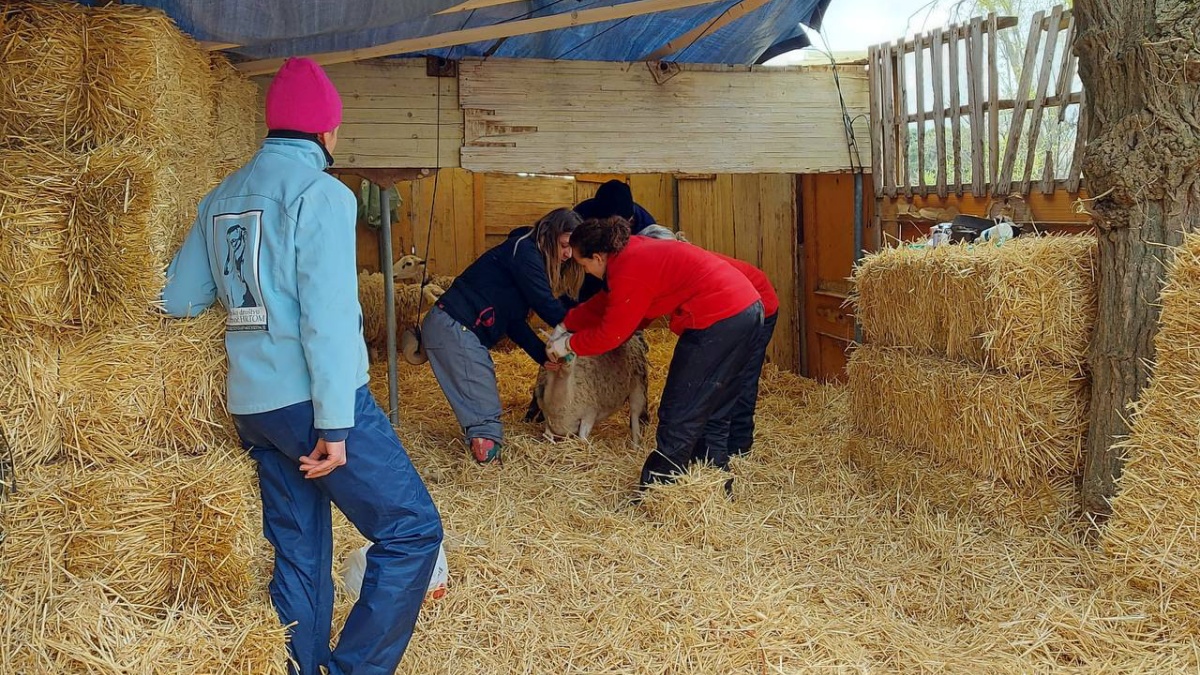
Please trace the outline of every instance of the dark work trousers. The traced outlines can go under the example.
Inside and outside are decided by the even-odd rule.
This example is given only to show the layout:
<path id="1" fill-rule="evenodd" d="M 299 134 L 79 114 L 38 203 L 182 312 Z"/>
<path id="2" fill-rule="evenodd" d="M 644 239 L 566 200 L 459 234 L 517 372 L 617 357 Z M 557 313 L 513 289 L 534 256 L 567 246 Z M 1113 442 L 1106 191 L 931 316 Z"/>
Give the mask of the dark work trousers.
<path id="1" fill-rule="evenodd" d="M 321 478 L 308 480 L 300 470 L 299 458 L 312 452 L 317 443 L 312 401 L 260 414 L 233 416 L 244 447 L 257 462 L 263 509 L 264 534 L 275 550 L 274 573 L 268 588 L 280 619 L 285 625 L 294 622 L 289 647 L 301 675 L 318 675 L 320 666 L 326 666 L 330 675 L 393 675 L 410 640 L 436 562 L 443 533 L 438 511 L 385 415 L 364 385 L 356 391 L 355 424 L 346 441 L 347 463 Z M 367 554 L 367 565 L 360 595 L 343 628 L 336 650 L 331 655 L 330 638 L 333 608 L 331 500 L 372 545 Z"/>
<path id="2" fill-rule="evenodd" d="M 727 408 L 731 406 L 742 371 L 751 355 L 750 346 L 763 322 L 762 302 L 757 302 L 738 314 L 700 330 L 687 330 L 680 337 L 675 348 L 658 411 L 657 447 L 646 460 L 641 473 L 641 483 L 643 487 L 653 482 L 668 481 L 686 469 L 693 459 L 697 443 L 703 436 L 706 424 L 714 414 L 727 414 Z"/>
<path id="3" fill-rule="evenodd" d="M 720 468 L 726 468 L 730 457 L 748 452 L 753 442 L 754 430 L 754 419 L 762 370 L 765 362 L 767 348 L 772 338 L 777 320 L 777 313 L 765 318 L 750 347 L 750 356 L 735 387 L 736 392 L 723 414 L 714 414 L 706 426 L 704 434 L 698 445 L 697 454 Z"/>

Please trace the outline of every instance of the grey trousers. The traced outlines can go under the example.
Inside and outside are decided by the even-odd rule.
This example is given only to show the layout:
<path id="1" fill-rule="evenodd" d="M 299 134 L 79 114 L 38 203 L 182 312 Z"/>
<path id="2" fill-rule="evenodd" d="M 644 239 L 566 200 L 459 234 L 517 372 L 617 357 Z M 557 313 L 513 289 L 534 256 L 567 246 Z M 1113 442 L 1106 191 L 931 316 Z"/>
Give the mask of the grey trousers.
<path id="1" fill-rule="evenodd" d="M 440 308 L 435 306 L 427 313 L 422 326 L 422 342 L 436 378 L 468 440 L 482 437 L 502 444 L 503 434 L 500 418 L 502 410 L 496 379 L 494 363 L 488 351 L 473 332 L 452 318 Z"/>

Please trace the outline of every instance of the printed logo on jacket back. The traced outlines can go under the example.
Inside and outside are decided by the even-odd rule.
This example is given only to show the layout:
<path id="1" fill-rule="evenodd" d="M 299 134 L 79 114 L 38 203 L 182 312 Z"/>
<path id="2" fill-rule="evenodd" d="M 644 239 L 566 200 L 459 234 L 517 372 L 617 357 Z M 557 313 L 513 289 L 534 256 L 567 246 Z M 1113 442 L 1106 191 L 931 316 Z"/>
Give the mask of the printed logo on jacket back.
<path id="1" fill-rule="evenodd" d="M 213 216 L 211 240 L 215 258 L 218 286 L 222 301 L 228 311 L 226 326 L 228 331 L 264 331 L 268 329 L 268 312 L 265 304 L 260 281 L 260 261 L 262 241 L 261 210 Z"/>

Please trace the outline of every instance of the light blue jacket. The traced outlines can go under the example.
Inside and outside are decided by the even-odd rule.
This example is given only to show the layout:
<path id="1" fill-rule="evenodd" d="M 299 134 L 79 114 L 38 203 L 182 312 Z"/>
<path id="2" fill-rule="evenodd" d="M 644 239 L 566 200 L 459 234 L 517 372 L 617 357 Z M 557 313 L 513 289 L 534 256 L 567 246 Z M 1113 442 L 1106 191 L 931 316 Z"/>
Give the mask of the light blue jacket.
<path id="1" fill-rule="evenodd" d="M 357 289 L 355 232 L 356 202 L 353 193 L 335 178 L 323 172 L 327 165 L 324 149 L 315 142 L 302 139 L 269 138 L 246 166 L 229 176 L 200 203 L 197 220 L 167 271 L 168 280 L 162 296 L 165 311 L 176 317 L 196 316 L 218 299 L 228 311 L 225 340 L 229 359 L 228 408 L 235 416 L 261 413 L 312 400 L 315 411 L 315 426 L 327 440 L 341 440 L 354 424 L 355 390 L 368 382 L 367 361 Z"/>

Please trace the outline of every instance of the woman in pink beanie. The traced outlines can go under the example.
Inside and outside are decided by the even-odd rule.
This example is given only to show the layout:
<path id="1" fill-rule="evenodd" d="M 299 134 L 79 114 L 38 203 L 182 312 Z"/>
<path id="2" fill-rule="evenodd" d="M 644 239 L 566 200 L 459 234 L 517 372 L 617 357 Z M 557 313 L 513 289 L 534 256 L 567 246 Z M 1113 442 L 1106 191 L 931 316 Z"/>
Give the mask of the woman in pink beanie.
<path id="1" fill-rule="evenodd" d="M 229 176 L 201 202 L 193 228 L 168 269 L 162 300 L 166 311 L 177 317 L 195 316 L 219 300 L 227 311 L 228 405 L 244 448 L 257 463 L 265 534 L 276 554 L 270 593 L 282 623 L 292 625 L 289 646 L 297 675 L 317 675 L 323 667 L 332 675 L 393 675 L 409 642 L 438 554 L 443 532 L 439 514 L 394 431 L 368 390 L 367 361 L 357 289 L 355 231 L 357 204 L 352 192 L 328 173 L 343 111 L 338 93 L 322 69 L 312 60 L 298 58 L 285 61 L 266 94 L 267 139 L 248 164 Z M 329 649 L 333 609 L 331 502 L 371 541 L 362 592 L 347 620 L 335 651 Z"/>

